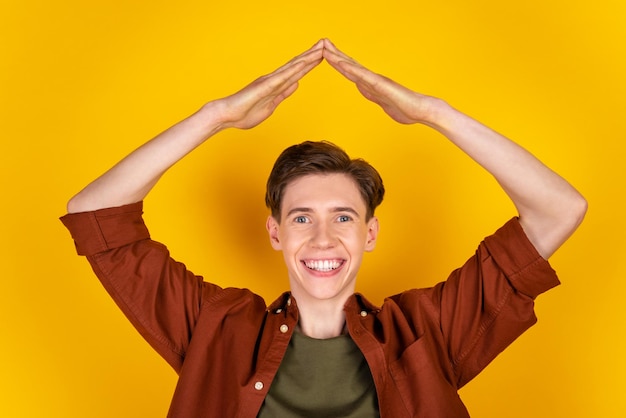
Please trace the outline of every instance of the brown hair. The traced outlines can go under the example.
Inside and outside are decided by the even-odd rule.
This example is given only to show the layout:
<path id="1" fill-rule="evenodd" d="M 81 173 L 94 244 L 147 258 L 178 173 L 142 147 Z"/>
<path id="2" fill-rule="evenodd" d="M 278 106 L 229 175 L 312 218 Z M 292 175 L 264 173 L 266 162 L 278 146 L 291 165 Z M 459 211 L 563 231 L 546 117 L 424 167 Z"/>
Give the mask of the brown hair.
<path id="1" fill-rule="evenodd" d="M 349 175 L 356 183 L 365 202 L 367 210 L 366 217 L 368 221 L 372 217 L 377 206 L 382 202 L 385 192 L 382 179 L 375 168 L 362 159 L 351 159 L 343 149 L 327 141 L 314 142 L 307 141 L 300 144 L 291 146 L 284 150 L 277 159 L 268 178 L 265 198 L 266 204 L 274 218 L 280 222 L 282 200 L 285 188 L 292 181 L 303 176 L 314 174 L 340 173 Z"/>

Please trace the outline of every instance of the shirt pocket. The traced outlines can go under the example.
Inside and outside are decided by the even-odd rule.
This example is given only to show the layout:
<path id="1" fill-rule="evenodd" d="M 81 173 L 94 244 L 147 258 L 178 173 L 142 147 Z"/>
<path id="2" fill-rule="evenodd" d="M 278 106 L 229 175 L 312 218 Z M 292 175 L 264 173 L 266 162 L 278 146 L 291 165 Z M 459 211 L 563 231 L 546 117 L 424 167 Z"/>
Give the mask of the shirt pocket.
<path id="1" fill-rule="evenodd" d="M 450 366 L 445 364 L 447 357 L 442 353 L 438 353 L 437 349 L 427 342 L 427 338 L 421 337 L 407 347 L 396 361 L 390 362 L 389 371 L 407 410 L 414 416 L 449 416 L 445 414 L 441 415 L 437 411 L 446 411 L 459 400 L 455 388 L 446 377 L 445 370 L 449 370 Z"/>

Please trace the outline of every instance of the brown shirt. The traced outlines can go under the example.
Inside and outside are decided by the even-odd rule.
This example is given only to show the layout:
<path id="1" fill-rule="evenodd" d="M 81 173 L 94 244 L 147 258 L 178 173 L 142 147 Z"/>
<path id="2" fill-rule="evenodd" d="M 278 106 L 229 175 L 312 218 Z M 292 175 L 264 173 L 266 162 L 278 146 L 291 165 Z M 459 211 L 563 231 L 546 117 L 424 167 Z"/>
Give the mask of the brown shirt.
<path id="1" fill-rule="evenodd" d="M 218 287 L 189 272 L 184 265 L 171 259 L 165 246 L 152 240 L 142 219 L 142 206 L 140 202 L 120 207 L 67 215 L 62 218 L 74 238 L 78 253 L 86 256 L 105 288 L 140 333 L 180 375 L 169 413 L 170 417 L 256 417 L 280 364 L 298 320 L 297 302 L 286 292 L 268 307 L 260 296 L 244 289 Z M 458 389 L 474 377 L 508 345 L 536 321 L 533 308 L 535 296 L 559 284 L 555 273 L 529 242 L 515 217 L 480 244 L 475 254 L 460 268 L 452 272 L 447 280 L 431 288 L 410 290 L 386 299 L 381 307 L 374 306 L 359 294 L 353 295 L 345 305 L 348 332 L 367 360 L 376 388 L 381 418 L 421 417 L 469 417 L 457 393 Z"/>

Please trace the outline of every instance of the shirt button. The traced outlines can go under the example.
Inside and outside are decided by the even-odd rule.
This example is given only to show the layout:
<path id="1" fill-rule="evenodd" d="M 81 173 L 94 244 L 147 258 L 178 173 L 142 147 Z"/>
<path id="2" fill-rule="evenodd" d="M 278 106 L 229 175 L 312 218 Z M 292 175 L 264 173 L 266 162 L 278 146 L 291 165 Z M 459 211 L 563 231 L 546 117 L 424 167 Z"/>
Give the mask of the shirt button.
<path id="1" fill-rule="evenodd" d="M 264 385 L 261 381 L 257 381 L 254 385 L 254 388 L 257 390 L 262 390 L 264 386 Z"/>
<path id="2" fill-rule="evenodd" d="M 288 332 L 289 328 L 286 324 L 282 324 L 279 329 L 280 329 L 281 334 L 282 333 L 284 333 Z"/>
<path id="3" fill-rule="evenodd" d="M 367 311 L 364 310 L 360 312 L 361 317 L 366 317 L 368 315 Z"/>
<path id="4" fill-rule="evenodd" d="M 275 310 L 275 313 L 278 314 L 282 312 L 282 310 L 283 309 L 279 308 Z"/>

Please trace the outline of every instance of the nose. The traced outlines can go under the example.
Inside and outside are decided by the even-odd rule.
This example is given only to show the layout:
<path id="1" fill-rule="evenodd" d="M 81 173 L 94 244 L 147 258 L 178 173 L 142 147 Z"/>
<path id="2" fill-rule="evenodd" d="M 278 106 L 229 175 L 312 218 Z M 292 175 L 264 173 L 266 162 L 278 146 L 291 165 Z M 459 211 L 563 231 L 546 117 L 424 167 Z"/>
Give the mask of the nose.
<path id="1" fill-rule="evenodd" d="M 313 230 L 313 234 L 311 238 L 311 243 L 314 248 L 323 249 L 333 248 L 335 245 L 336 239 L 331 226 L 324 223 L 318 223 Z"/>

